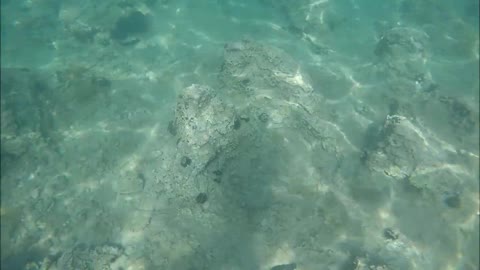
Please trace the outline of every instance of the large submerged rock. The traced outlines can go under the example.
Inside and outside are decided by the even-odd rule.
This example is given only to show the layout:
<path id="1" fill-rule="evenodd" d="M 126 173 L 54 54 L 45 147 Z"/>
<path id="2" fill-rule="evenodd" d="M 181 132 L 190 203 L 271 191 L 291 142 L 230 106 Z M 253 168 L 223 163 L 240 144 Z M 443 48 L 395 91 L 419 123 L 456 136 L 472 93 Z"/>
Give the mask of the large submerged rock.
<path id="1" fill-rule="evenodd" d="M 229 43 L 224 46 L 224 60 L 220 72 L 219 80 L 230 102 L 235 105 L 238 112 L 243 116 L 266 123 L 270 127 L 293 127 L 298 119 L 313 113 L 322 98 L 319 94 L 314 94 L 309 77 L 303 70 L 299 63 L 281 49 L 247 40 Z"/>
<path id="2" fill-rule="evenodd" d="M 396 90 L 405 91 L 410 94 L 415 91 L 432 92 L 439 86 L 434 81 L 427 65 L 427 59 L 429 58 L 428 35 L 424 32 L 417 29 L 405 27 L 394 27 L 383 32 L 374 50 L 375 55 L 378 56 L 379 60 L 377 67 L 378 72 L 388 80 L 389 84 Z"/>
<path id="3" fill-rule="evenodd" d="M 439 194 L 456 190 L 463 182 L 466 176 L 471 177 L 468 171 L 461 169 L 461 165 L 457 164 L 460 160 L 456 160 L 460 153 L 451 145 L 441 140 L 424 127 L 412 120 L 400 115 L 388 115 L 375 140 L 376 142 L 372 149 L 367 153 L 367 164 L 370 169 L 377 172 L 382 173 L 395 180 L 404 180 L 414 187 L 421 189 L 427 189 Z"/>
<path id="4" fill-rule="evenodd" d="M 236 139 L 235 132 L 238 126 L 239 119 L 233 107 L 224 103 L 221 98 L 217 96 L 215 91 L 209 87 L 195 84 L 186 88 L 179 97 L 176 108 L 175 123 L 174 123 L 178 138 L 177 144 L 179 164 L 184 167 L 191 166 L 194 174 L 202 173 L 212 162 L 220 162 L 232 154 L 236 147 Z"/>
<path id="5" fill-rule="evenodd" d="M 299 64 L 289 55 L 280 49 L 247 40 L 236 42 L 226 44 L 224 48 L 224 61 L 221 69 L 220 80 L 223 84 L 224 88 L 232 94 L 241 94 L 248 96 L 263 94 L 282 99 L 289 100 L 298 98 L 313 91 L 308 77 L 302 70 Z"/>

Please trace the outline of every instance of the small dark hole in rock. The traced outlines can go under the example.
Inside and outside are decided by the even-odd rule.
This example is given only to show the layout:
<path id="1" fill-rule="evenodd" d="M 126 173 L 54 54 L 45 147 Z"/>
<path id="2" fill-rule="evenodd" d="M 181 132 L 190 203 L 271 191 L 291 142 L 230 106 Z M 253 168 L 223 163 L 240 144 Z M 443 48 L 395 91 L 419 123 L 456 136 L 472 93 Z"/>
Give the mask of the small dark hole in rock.
<path id="1" fill-rule="evenodd" d="M 241 118 L 240 116 L 240 119 L 246 122 L 249 122 L 250 118 L 246 116 L 242 116 Z"/>
<path id="2" fill-rule="evenodd" d="M 233 128 L 236 130 L 237 130 L 241 127 L 241 123 L 240 118 L 239 120 L 238 118 L 234 120 Z"/>
<path id="3" fill-rule="evenodd" d="M 47 84 L 45 82 L 39 81 L 34 81 L 34 83 L 33 88 L 38 91 L 41 92 L 45 92 L 48 88 Z"/>
<path id="4" fill-rule="evenodd" d="M 400 109 L 400 105 L 398 101 L 394 100 L 396 101 L 393 101 L 393 102 L 389 104 L 389 114 L 394 115 L 392 114 L 396 114 L 398 113 Z"/>
<path id="5" fill-rule="evenodd" d="M 268 122 L 269 118 L 269 115 L 266 113 L 261 113 L 258 117 L 260 121 L 265 123 Z"/>
<path id="6" fill-rule="evenodd" d="M 126 46 L 132 46 L 138 43 L 139 41 L 140 43 L 140 39 L 135 37 L 130 37 L 125 39 L 124 39 L 119 42 L 121 45 Z"/>
<path id="7" fill-rule="evenodd" d="M 112 39 L 119 41 L 125 40 L 127 38 L 132 35 L 145 33 L 149 30 L 150 26 L 149 18 L 146 15 L 139 11 L 133 11 L 125 16 L 119 18 L 116 22 L 113 28 L 110 33 Z"/>
<path id="8" fill-rule="evenodd" d="M 291 263 L 289 264 L 284 264 L 273 266 L 273 267 L 269 269 L 271 270 L 295 270 L 297 267 L 296 263 Z"/>
<path id="9" fill-rule="evenodd" d="M 446 198 L 444 201 L 447 206 L 451 208 L 459 208 L 461 204 L 460 196 L 456 194 L 454 195 L 452 195 Z"/>
<path id="10" fill-rule="evenodd" d="M 147 6 L 152 7 L 157 3 L 157 0 L 146 0 L 145 2 Z"/>
<path id="11" fill-rule="evenodd" d="M 242 80 L 241 83 L 245 85 L 250 83 L 250 79 L 248 78 L 246 78 Z"/>
<path id="12" fill-rule="evenodd" d="M 206 193 L 202 192 L 200 193 L 196 196 L 196 202 L 200 204 L 201 204 L 205 203 L 208 199 L 208 197 Z"/>
<path id="13" fill-rule="evenodd" d="M 395 240 L 397 240 L 399 236 L 398 233 L 397 233 L 391 228 L 386 228 L 385 230 L 384 228 L 383 234 L 386 239 Z"/>
<path id="14" fill-rule="evenodd" d="M 98 86 L 104 88 L 110 88 L 111 86 L 111 81 L 103 77 L 93 77 L 92 80 L 93 83 Z"/>
<path id="15" fill-rule="evenodd" d="M 168 130 L 171 135 L 176 136 L 177 134 L 177 128 L 174 121 L 172 120 L 173 121 L 169 121 L 168 128 Z"/>
<path id="16" fill-rule="evenodd" d="M 188 157 L 187 156 L 183 156 L 181 160 L 181 163 L 182 167 L 186 167 L 191 164 L 192 160 Z"/>
<path id="17" fill-rule="evenodd" d="M 431 83 L 425 90 L 425 92 L 431 92 L 435 91 L 438 87 L 439 85 L 435 83 Z"/>

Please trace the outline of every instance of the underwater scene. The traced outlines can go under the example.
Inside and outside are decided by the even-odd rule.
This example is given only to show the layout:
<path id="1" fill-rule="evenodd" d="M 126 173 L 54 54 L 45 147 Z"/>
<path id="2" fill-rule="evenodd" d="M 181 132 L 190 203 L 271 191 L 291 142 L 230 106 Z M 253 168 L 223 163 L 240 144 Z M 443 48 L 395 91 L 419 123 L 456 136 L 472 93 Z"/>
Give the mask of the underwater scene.
<path id="1" fill-rule="evenodd" d="M 479 270 L 480 173 L 479 168 L 479 0 L 163 0 L 1 0 L 1 270 Z"/>

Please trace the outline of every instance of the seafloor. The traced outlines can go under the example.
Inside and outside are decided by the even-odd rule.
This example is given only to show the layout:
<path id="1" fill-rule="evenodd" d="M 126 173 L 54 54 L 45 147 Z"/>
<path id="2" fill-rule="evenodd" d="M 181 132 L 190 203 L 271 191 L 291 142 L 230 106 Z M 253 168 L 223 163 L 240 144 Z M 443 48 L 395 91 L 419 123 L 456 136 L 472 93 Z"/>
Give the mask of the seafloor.
<path id="1" fill-rule="evenodd" d="M 2 0 L 1 5 L 1 269 L 86 270 L 272 270 L 361 270 L 366 269 L 475 270 L 479 264 L 479 0 L 366 0 L 188 0 L 63 0 Z"/>

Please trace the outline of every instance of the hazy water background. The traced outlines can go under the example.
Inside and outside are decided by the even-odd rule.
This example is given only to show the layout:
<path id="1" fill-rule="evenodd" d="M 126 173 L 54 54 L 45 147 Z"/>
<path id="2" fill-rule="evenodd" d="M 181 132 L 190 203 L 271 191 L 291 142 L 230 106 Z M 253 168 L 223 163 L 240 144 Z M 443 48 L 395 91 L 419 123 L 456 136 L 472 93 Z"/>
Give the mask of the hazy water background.
<path id="1" fill-rule="evenodd" d="M 479 2 L 475 0 L 448 1 L 410 0 L 374 1 L 347 0 L 293 1 L 254 0 L 246 1 L 184 1 L 164 0 L 80 1 L 36 0 L 28 1 L 1 1 L 2 130 L 1 197 L 2 269 L 99 269 L 97 264 L 108 261 L 111 269 L 270 269 L 276 265 L 295 263 L 301 269 L 478 269 L 479 233 L 478 113 L 479 109 Z M 174 119 L 179 94 L 192 84 L 208 85 L 251 120 L 242 122 L 241 131 L 246 133 L 236 156 L 226 160 L 213 182 L 206 176 L 190 177 L 190 171 L 179 165 L 177 137 L 169 132 L 169 122 Z M 301 79 L 313 90 L 305 100 L 282 96 L 287 102 L 300 104 L 316 113 L 299 116 L 329 136 L 327 140 L 317 139 L 288 116 L 278 127 L 274 116 L 284 111 L 243 97 L 232 98 L 223 80 L 229 44 L 239 45 L 242 40 L 281 50 L 290 57 L 284 63 L 296 62 Z M 425 149 L 409 156 L 389 151 L 385 121 L 388 115 L 401 115 L 415 134 L 398 132 L 405 149 Z M 262 110 L 273 119 L 263 127 L 254 121 Z M 74 266 L 64 254 L 76 254 L 88 263 Z M 208 194 L 208 202 L 198 204 L 198 193 Z M 264 93 L 253 85 L 253 93 Z"/>

